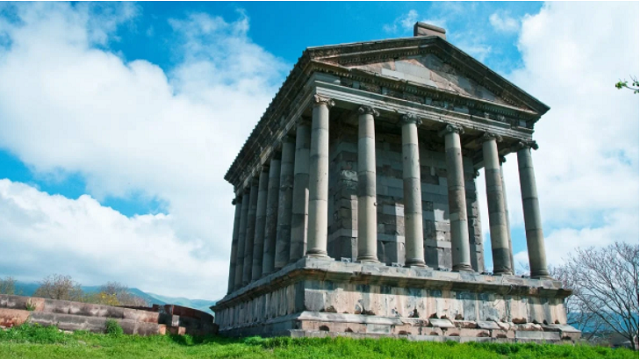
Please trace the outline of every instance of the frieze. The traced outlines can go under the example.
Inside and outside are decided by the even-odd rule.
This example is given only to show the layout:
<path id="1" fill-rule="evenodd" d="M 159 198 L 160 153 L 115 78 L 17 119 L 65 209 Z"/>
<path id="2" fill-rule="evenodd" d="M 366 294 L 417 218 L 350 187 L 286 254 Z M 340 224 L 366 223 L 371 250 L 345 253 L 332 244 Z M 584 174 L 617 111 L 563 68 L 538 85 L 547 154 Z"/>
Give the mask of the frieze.
<path id="1" fill-rule="evenodd" d="M 371 92 L 378 93 L 382 93 L 382 91 L 381 86 L 374 84 L 364 82 L 360 82 L 359 87 L 360 85 L 360 89 Z"/>
<path id="2" fill-rule="evenodd" d="M 425 98 L 420 96 L 414 95 L 415 94 L 404 93 L 403 98 L 406 100 L 419 103 L 425 103 Z"/>

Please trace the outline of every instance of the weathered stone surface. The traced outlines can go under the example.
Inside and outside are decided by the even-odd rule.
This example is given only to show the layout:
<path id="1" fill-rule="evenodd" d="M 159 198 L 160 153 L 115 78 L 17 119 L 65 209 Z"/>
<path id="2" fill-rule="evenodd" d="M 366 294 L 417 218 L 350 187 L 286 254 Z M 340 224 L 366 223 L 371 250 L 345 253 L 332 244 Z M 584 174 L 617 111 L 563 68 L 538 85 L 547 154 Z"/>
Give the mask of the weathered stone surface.
<path id="1" fill-rule="evenodd" d="M 217 333 L 217 325 L 213 323 L 213 315 L 193 309 L 174 305 L 129 308 L 60 300 L 0 294 L 0 327 L 9 327 L 28 322 L 36 323 L 42 325 L 55 325 L 59 328 L 66 331 L 87 330 L 94 332 L 104 332 L 106 320 L 115 319 L 123 328 L 125 334 L 137 334 L 142 335 L 165 334 L 167 327 L 183 326 L 187 333 L 193 335 L 205 335 Z"/>
<path id="2" fill-rule="evenodd" d="M 292 330 L 343 332 L 350 333 L 396 335 L 420 335 L 453 337 L 470 335 L 474 338 L 516 339 L 516 331 L 542 331 L 542 326 L 529 322 L 522 325 L 513 325 L 510 309 L 531 297 L 539 299 L 531 304 L 526 304 L 524 308 L 532 307 L 548 316 L 544 320 L 551 322 L 562 319 L 553 311 L 544 309 L 560 304 L 567 292 L 561 288 L 559 282 L 534 280 L 511 276 L 494 277 L 467 272 L 460 273 L 437 271 L 425 268 L 408 268 L 369 264 L 347 263 L 308 258 L 302 259 L 225 297 L 213 307 L 217 314 L 216 321 L 224 335 L 294 335 Z M 489 321 L 481 320 L 487 317 L 495 318 Z M 538 340 L 550 340 L 547 336 Z M 502 319 L 509 323 L 496 322 Z"/>
<path id="3" fill-rule="evenodd" d="M 420 25 L 421 38 L 369 42 L 307 49 L 225 176 L 244 200 L 247 188 L 252 188 L 248 209 L 240 208 L 240 224 L 235 260 L 234 289 L 216 305 L 217 319 L 228 335 L 300 335 L 319 336 L 345 332 L 357 337 L 408 336 L 466 341 L 514 341 L 576 339 L 574 334 L 552 327 L 542 332 L 540 324 L 567 323 L 562 299 L 571 293 L 548 279 L 535 182 L 529 148 L 537 146 L 531 141 L 534 124 L 549 108 L 444 41 L 443 30 Z M 522 195 L 532 277 L 546 279 L 538 282 L 513 276 L 512 250 L 500 158 L 518 150 Z M 254 181 L 262 166 L 282 151 L 275 246 L 270 238 L 272 210 L 263 181 L 256 211 Z M 475 180 L 481 167 L 485 169 L 493 261 L 496 277 L 485 275 L 481 214 Z M 526 334 L 531 331 L 553 334 Z"/>

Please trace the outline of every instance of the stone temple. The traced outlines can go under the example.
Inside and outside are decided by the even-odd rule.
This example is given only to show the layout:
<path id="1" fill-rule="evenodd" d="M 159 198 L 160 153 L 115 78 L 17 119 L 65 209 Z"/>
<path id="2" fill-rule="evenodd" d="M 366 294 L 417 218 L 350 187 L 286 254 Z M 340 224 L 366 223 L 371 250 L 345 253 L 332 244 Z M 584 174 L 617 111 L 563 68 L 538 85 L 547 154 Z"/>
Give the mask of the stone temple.
<path id="1" fill-rule="evenodd" d="M 550 108 L 448 42 L 443 29 L 419 22 L 414 27 L 414 37 L 306 48 L 224 177 L 235 187 L 235 215 L 227 295 L 213 307 L 221 335 L 349 336 L 358 337 L 404 336 L 417 340 L 569 341 L 578 339 L 581 333 L 567 324 L 564 299 L 572 293 L 548 275 L 531 149 L 538 149 L 532 137 L 536 123 Z M 531 276 L 515 276 L 502 164 L 511 152 L 517 157 Z M 488 211 L 492 253 L 483 252 L 480 211 Z M 479 168 L 485 168 L 486 188 L 475 187 Z M 477 191 L 486 191 L 488 208 L 479 208 Z M 490 255 L 494 267 L 485 269 L 485 255 Z"/>

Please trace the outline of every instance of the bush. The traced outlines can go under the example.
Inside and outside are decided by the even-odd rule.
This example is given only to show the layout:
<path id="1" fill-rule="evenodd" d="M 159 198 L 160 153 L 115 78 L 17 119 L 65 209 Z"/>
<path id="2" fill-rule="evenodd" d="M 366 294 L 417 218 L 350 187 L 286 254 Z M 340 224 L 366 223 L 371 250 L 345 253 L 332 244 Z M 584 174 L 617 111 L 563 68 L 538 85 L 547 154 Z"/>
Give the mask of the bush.
<path id="1" fill-rule="evenodd" d="M 22 324 L 22 325 L 11 328 L 7 330 L 0 330 L 0 341 L 6 341 L 22 343 L 52 344 L 57 343 L 67 343 L 71 340 L 68 335 L 64 334 L 55 326 L 42 326 L 38 324 Z"/>
<path id="2" fill-rule="evenodd" d="M 124 334 L 123 330 L 119 323 L 116 320 L 112 319 L 108 319 L 105 323 L 105 333 L 111 335 L 116 336 L 120 336 Z"/>

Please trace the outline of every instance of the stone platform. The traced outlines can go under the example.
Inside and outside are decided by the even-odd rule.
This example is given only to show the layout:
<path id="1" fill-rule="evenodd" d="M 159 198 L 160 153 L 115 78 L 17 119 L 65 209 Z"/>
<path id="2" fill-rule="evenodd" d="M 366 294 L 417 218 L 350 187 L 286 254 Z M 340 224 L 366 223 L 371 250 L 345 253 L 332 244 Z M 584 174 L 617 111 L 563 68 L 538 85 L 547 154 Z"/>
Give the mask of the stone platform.
<path id="1" fill-rule="evenodd" d="M 304 258 L 229 294 L 211 308 L 216 312 L 215 321 L 222 336 L 343 336 L 376 338 L 382 336 L 407 337 L 413 340 L 497 341 L 504 342 L 533 341 L 547 342 L 576 341 L 580 336 L 580 332 L 567 324 L 563 300 L 572 292 L 562 288 L 559 281 L 523 278 L 516 276 L 494 276 L 477 274 L 472 272 L 450 272 L 414 267 L 410 268 L 345 262 L 312 258 Z"/>

